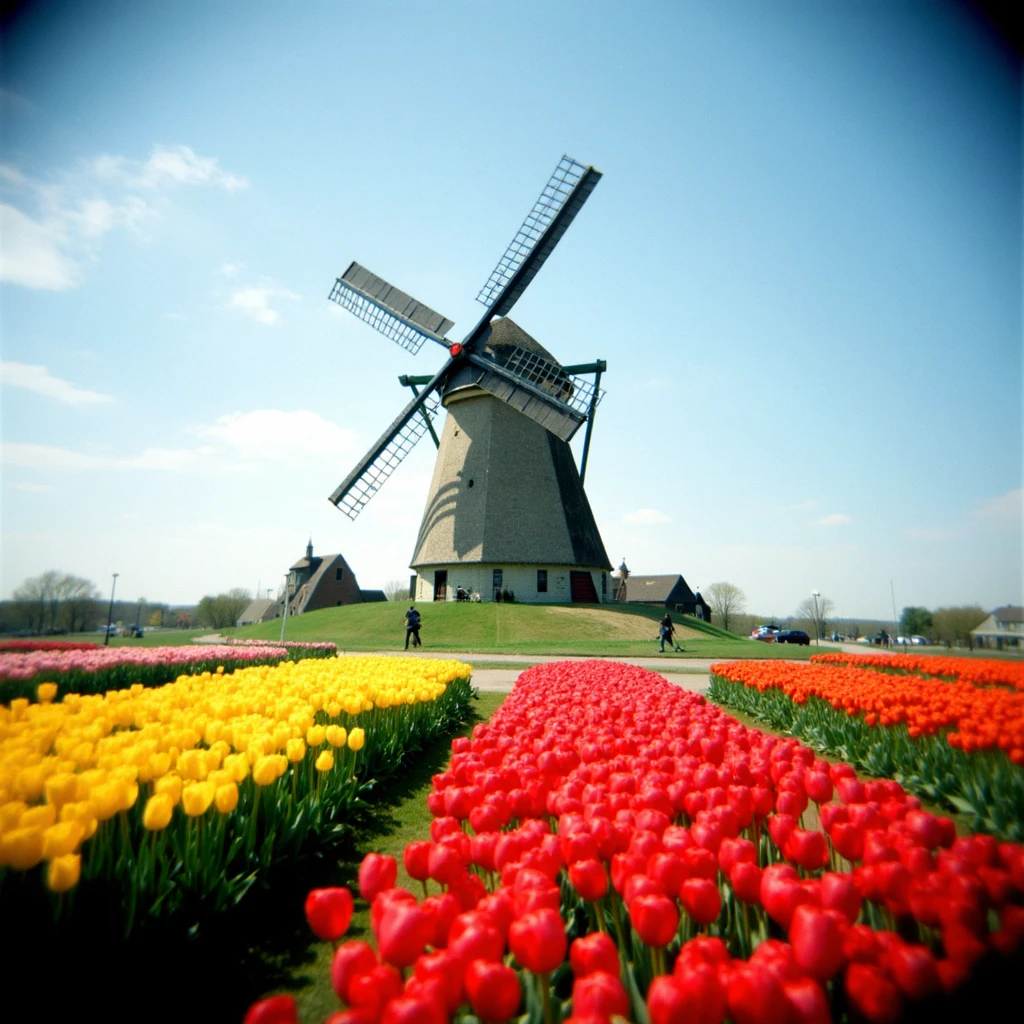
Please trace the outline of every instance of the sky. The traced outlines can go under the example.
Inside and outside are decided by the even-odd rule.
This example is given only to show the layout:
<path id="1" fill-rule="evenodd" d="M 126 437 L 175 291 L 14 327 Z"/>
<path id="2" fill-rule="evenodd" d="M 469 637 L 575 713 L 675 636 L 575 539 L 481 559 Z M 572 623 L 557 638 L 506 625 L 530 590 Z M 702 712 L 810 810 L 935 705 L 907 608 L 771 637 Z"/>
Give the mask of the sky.
<path id="1" fill-rule="evenodd" d="M 788 616 L 815 589 L 832 601 L 836 617 L 892 618 L 893 607 L 1022 603 L 1021 65 L 996 33 L 962 4 L 933 0 L 636 3 L 351 2 L 42 2 L 18 8 L 0 38 L 0 598 L 48 568 L 84 576 L 121 598 L 189 604 L 232 587 L 275 591 L 310 538 L 318 554 L 342 552 L 365 589 L 406 579 L 436 453 L 427 437 L 353 523 L 326 499 L 408 400 L 398 375 L 435 373 L 445 354 L 432 344 L 411 356 L 327 299 L 334 280 L 354 259 L 457 323 L 448 336 L 460 340 L 483 312 L 474 299 L 563 153 L 602 171 L 603 180 L 510 316 L 565 364 L 607 359 L 586 477 L 587 492 L 611 562 L 637 574 L 682 573 L 692 587 L 733 582 L 754 614 Z"/>

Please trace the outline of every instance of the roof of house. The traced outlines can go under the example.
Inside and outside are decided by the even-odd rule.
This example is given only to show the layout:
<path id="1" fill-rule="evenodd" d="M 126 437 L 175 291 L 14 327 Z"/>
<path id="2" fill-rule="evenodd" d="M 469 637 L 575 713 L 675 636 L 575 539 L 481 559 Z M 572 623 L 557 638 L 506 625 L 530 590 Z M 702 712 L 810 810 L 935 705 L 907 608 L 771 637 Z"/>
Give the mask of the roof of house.
<path id="1" fill-rule="evenodd" d="M 269 608 L 279 602 L 263 599 L 258 599 L 252 601 L 241 614 L 238 621 L 243 622 L 254 622 L 259 621 Z"/>
<path id="2" fill-rule="evenodd" d="M 696 597 L 681 574 L 653 575 L 643 575 L 631 574 L 626 581 L 626 602 L 654 602 L 663 603 L 671 599 L 675 602 L 696 602 Z"/>
<path id="3" fill-rule="evenodd" d="M 997 621 L 1004 622 L 1024 623 L 1024 607 L 1008 605 L 997 608 L 991 613 Z"/>

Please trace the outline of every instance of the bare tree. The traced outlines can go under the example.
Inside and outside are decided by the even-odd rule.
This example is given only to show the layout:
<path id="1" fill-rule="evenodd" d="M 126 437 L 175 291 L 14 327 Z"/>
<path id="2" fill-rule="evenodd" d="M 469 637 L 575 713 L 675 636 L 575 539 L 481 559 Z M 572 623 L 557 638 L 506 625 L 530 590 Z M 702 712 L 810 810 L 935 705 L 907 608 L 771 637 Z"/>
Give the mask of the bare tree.
<path id="1" fill-rule="evenodd" d="M 951 645 L 973 647 L 973 639 L 970 631 L 980 625 L 988 615 L 980 606 L 940 607 L 933 614 L 933 622 L 936 639 L 947 646 Z"/>
<path id="2" fill-rule="evenodd" d="M 828 618 L 835 607 L 834 602 L 829 598 L 818 595 L 817 597 L 811 596 L 803 600 L 797 608 L 795 616 L 809 623 L 816 639 L 820 639 L 824 633 Z"/>
<path id="3" fill-rule="evenodd" d="M 727 582 L 716 582 L 705 588 L 703 596 L 711 607 L 713 612 L 719 619 L 719 626 L 728 631 L 730 618 L 742 612 L 745 602 L 745 594 L 739 587 Z"/>
<path id="4" fill-rule="evenodd" d="M 409 597 L 409 583 L 398 580 L 391 580 L 384 585 L 383 592 L 388 601 L 406 601 Z"/>

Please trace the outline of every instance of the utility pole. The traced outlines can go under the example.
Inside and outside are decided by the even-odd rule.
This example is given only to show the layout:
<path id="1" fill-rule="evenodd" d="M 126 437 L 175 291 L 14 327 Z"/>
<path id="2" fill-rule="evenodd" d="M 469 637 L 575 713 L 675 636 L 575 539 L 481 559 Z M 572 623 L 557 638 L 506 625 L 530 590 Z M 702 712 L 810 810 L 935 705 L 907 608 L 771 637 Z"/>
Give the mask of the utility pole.
<path id="1" fill-rule="evenodd" d="M 280 642 L 284 642 L 285 630 L 285 625 L 288 613 L 289 605 L 288 580 L 288 576 L 286 573 L 285 578 L 284 605 L 283 608 L 281 632 L 280 633 Z"/>
<path id="2" fill-rule="evenodd" d="M 114 594 L 116 586 L 116 580 L 119 574 L 120 573 L 113 573 L 113 578 L 111 596 L 108 612 L 108 622 L 105 637 L 104 646 L 109 646 L 109 638 L 112 621 L 112 613 L 114 598 Z"/>

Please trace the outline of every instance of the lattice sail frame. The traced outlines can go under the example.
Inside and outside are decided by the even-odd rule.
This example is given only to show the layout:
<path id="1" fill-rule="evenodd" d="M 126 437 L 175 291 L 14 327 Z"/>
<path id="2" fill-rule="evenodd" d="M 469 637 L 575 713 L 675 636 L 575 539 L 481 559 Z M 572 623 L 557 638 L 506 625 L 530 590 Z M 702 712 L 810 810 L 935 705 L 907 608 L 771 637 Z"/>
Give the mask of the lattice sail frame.
<path id="1" fill-rule="evenodd" d="M 539 388 L 585 417 L 599 403 L 605 392 L 601 389 L 596 389 L 594 383 L 584 377 L 566 373 L 561 366 L 521 347 L 503 351 L 499 363 L 503 369 Z"/>
<path id="2" fill-rule="evenodd" d="M 435 392 L 423 397 L 421 405 L 389 442 L 376 458 L 362 471 L 357 480 L 346 488 L 347 481 L 338 488 L 338 492 L 344 492 L 336 502 L 333 494 L 330 499 L 350 520 L 355 520 L 364 507 L 411 451 L 428 430 L 427 415 L 432 419 L 437 417 L 440 407 L 440 400 Z"/>
<path id="3" fill-rule="evenodd" d="M 477 301 L 485 305 L 492 304 L 515 274 L 556 216 L 588 168 L 570 157 L 563 156 L 523 223 L 477 296 Z"/>

